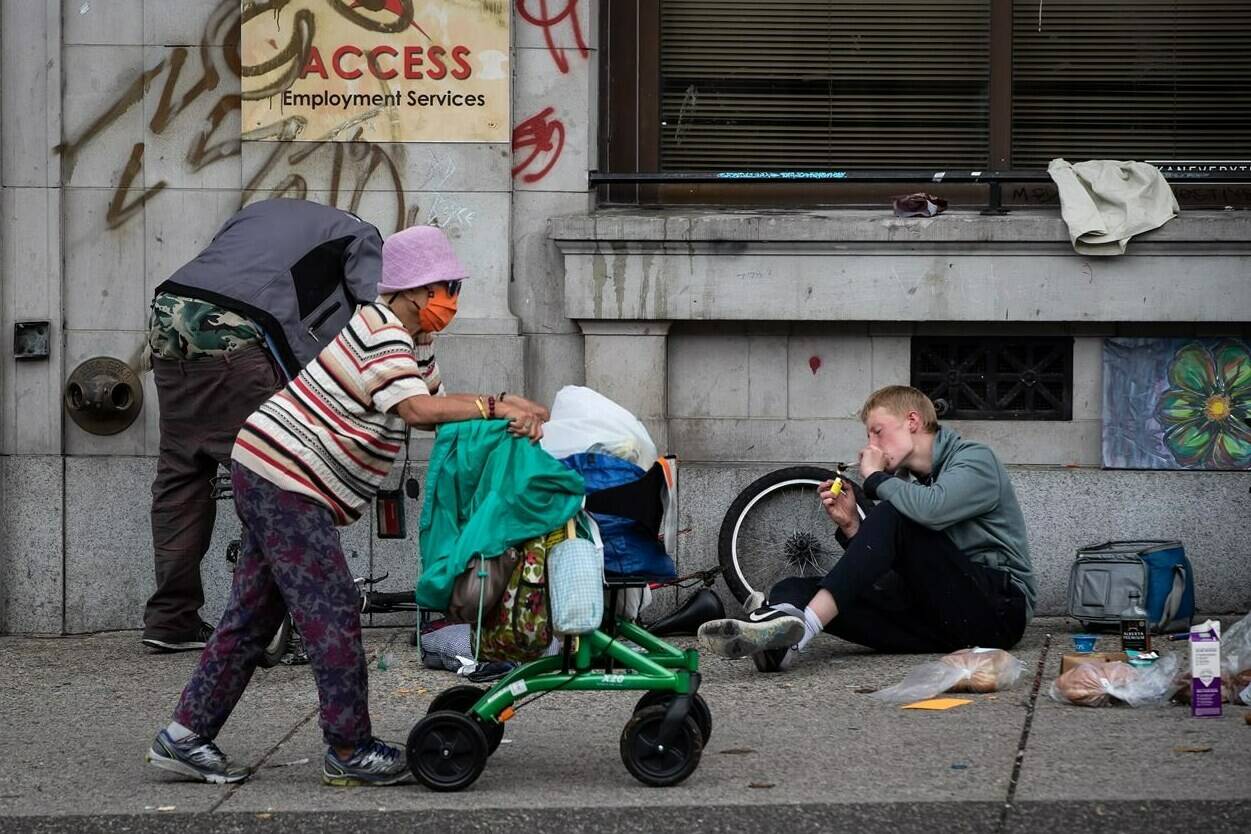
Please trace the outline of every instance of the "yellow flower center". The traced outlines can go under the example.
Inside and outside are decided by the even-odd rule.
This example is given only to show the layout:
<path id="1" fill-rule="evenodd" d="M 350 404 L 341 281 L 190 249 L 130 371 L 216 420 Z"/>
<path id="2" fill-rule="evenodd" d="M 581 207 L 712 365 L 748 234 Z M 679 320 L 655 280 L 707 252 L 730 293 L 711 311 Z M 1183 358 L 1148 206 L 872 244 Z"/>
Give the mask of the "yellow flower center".
<path id="1" fill-rule="evenodd" d="M 1230 416 L 1230 400 L 1228 396 L 1220 395 L 1214 395 L 1208 399 L 1205 405 L 1205 414 L 1210 421 L 1223 421 Z"/>

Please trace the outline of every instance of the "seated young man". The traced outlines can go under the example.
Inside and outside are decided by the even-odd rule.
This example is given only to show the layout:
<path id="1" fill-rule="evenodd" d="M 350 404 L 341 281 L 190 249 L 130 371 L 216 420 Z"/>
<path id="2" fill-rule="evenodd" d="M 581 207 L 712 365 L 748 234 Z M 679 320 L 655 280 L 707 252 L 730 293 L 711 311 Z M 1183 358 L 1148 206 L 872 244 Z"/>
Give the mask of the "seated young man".
<path id="1" fill-rule="evenodd" d="M 761 671 L 783 671 L 821 630 L 883 652 L 908 653 L 946 652 L 973 646 L 1009 649 L 1019 641 L 1032 614 L 1036 593 L 1023 517 L 1006 470 L 988 446 L 964 440 L 949 428 L 939 426 L 933 403 L 918 389 L 891 385 L 872 394 L 859 413 L 867 431 L 868 445 L 858 453 L 865 494 L 878 502 L 861 521 L 851 486 L 834 491 L 832 482 L 820 485 L 819 498 L 838 529 L 836 536 L 846 551 L 824 578 L 791 577 L 772 587 L 766 601 L 760 593 L 748 599 L 746 620 L 722 619 L 704 624 L 698 631 L 703 648 L 726 657 L 751 656 Z"/>

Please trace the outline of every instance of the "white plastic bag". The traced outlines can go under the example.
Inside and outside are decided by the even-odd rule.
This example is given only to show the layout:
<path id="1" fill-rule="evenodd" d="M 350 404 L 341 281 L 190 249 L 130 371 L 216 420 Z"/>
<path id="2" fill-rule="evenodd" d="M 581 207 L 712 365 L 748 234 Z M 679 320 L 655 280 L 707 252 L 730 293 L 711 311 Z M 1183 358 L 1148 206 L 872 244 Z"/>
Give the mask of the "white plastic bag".
<path id="1" fill-rule="evenodd" d="M 1250 613 L 1225 631 L 1221 639 L 1221 665 L 1222 677 L 1232 679 L 1240 673 L 1251 669 L 1251 614 Z"/>
<path id="2" fill-rule="evenodd" d="M 1054 681 L 1049 692 L 1050 697 L 1057 702 L 1082 706 L 1100 707 L 1115 702 L 1122 702 L 1134 707 L 1153 706 L 1167 702 L 1179 686 L 1175 680 L 1178 663 L 1176 655 L 1167 655 L 1148 668 L 1136 668 L 1122 662 L 1100 663 L 1096 662 L 1084 663 L 1066 672 Z"/>
<path id="3" fill-rule="evenodd" d="M 658 457 L 656 447 L 642 423 L 626 409 L 590 388 L 578 386 L 566 386 L 559 391 L 552 406 L 550 420 L 543 425 L 543 437 L 540 442 L 542 448 L 557 459 L 589 451 L 603 452 L 629 461 L 646 471 L 654 464 Z"/>
<path id="4" fill-rule="evenodd" d="M 1024 666 L 1020 661 L 1005 651 L 997 649 L 974 648 L 957 651 L 938 660 L 924 663 L 914 669 L 899 683 L 870 694 L 872 698 L 889 703 L 906 703 L 931 698 L 946 691 L 967 692 L 990 692 L 1011 688 L 1020 679 Z"/>

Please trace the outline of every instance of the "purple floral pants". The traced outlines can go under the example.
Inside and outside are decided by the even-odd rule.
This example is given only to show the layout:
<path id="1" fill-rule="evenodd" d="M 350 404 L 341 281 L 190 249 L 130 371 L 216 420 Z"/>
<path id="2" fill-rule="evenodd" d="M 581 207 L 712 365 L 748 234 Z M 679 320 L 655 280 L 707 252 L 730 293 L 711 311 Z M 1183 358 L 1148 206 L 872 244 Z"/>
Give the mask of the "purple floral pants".
<path id="1" fill-rule="evenodd" d="M 306 497 L 284 490 L 236 463 L 232 464 L 232 481 L 236 508 L 243 525 L 241 551 L 225 613 L 201 655 L 199 666 L 184 689 L 173 720 L 210 739 L 216 736 L 244 692 L 264 648 L 289 610 L 304 640 L 316 682 L 320 703 L 320 724 L 327 744 L 351 747 L 371 737 L 366 662 L 362 643 L 358 597 L 329 509 Z"/>

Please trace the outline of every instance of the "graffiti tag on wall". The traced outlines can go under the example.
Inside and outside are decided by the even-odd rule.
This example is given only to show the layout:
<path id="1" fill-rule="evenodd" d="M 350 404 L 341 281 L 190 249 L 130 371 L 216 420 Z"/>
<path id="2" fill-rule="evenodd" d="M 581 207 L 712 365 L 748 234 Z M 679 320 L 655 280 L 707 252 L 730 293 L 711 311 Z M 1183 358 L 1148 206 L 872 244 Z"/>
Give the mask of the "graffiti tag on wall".
<path id="1" fill-rule="evenodd" d="M 227 126 L 230 114 L 241 107 L 238 79 L 258 69 L 242 64 L 239 49 L 240 21 L 254 15 L 279 12 L 291 0 L 269 0 L 240 4 L 234 0 L 220 0 L 210 16 L 196 48 L 175 47 L 167 56 L 141 72 L 79 132 L 54 148 L 61 159 L 63 182 L 70 182 L 81 154 L 154 90 L 160 90 L 158 102 L 144 131 L 156 138 L 191 118 L 193 105 L 209 107 L 200 130 L 189 141 L 183 161 L 191 173 L 240 155 L 243 141 L 261 139 L 290 139 L 308 128 L 301 116 L 278 114 L 273 121 L 239 135 Z M 308 175 L 329 170 L 328 204 L 355 211 L 369 192 L 388 194 L 393 206 L 377 221 L 390 220 L 393 230 L 415 223 L 419 208 L 406 202 L 403 166 L 393 147 L 363 140 L 360 122 L 378 114 L 372 111 L 337 123 L 324 137 L 297 145 L 277 143 L 267 149 L 259 167 L 243 184 L 240 205 L 261 197 L 305 197 L 309 194 Z M 120 174 L 105 216 L 107 228 L 118 229 L 140 214 L 146 204 L 169 185 L 163 180 L 141 189 L 146 142 L 136 142 L 120 165 Z M 267 63 L 270 70 L 299 65 L 316 21 L 294 19 L 288 44 L 273 44 L 275 55 Z M 439 188 L 454 172 L 451 161 L 436 161 L 421 186 Z M 472 214 L 456 213 L 444 207 L 442 214 L 456 217 L 460 227 L 473 220 Z"/>

